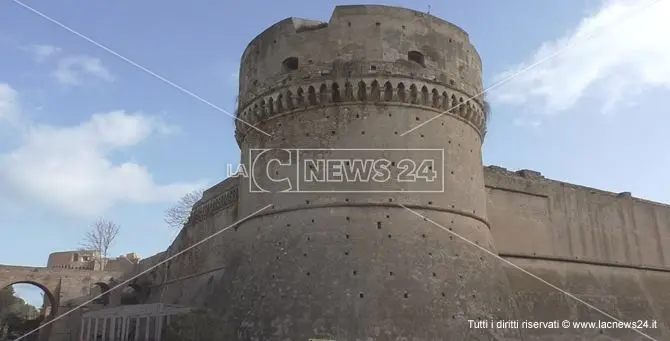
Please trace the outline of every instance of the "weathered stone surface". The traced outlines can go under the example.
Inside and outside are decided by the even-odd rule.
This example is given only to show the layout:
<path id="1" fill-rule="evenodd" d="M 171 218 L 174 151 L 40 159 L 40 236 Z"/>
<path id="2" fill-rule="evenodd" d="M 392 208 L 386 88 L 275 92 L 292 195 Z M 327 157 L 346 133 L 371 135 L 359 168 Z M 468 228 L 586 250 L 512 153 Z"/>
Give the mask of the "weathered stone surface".
<path id="1" fill-rule="evenodd" d="M 11 285 L 23 283 L 35 285 L 43 290 L 47 301 L 49 314 L 46 318 L 47 326 L 40 334 L 41 340 L 46 340 L 45 336 L 51 336 L 50 340 L 63 340 L 69 337 L 73 327 L 77 328 L 76 324 L 72 327 L 70 319 L 61 319 L 53 323 L 48 322 L 58 317 L 74 308 L 73 302 L 78 302 L 91 296 L 91 289 L 96 287 L 96 283 L 108 283 L 114 278 L 123 275 L 121 273 L 55 268 L 46 268 L 0 265 L 0 289 Z"/>
<path id="2" fill-rule="evenodd" d="M 142 301 L 207 308 L 220 326 L 218 339 L 233 340 L 484 340 L 569 341 L 642 340 L 646 337 L 628 328 L 473 329 L 467 320 L 567 321 L 612 321 L 594 307 L 624 322 L 647 321 L 657 326 L 639 330 L 658 340 L 670 340 L 670 251 L 670 206 L 637 199 L 629 193 L 611 193 L 552 180 L 533 170 L 509 171 L 500 167 L 482 165 L 481 146 L 486 130 L 487 104 L 479 97 L 452 111 L 452 107 L 482 92 L 481 60 L 462 29 L 424 13 L 388 6 L 338 6 L 327 24 L 293 17 L 276 23 L 253 40 L 243 54 L 240 71 L 240 92 L 236 135 L 243 165 L 250 166 L 252 148 L 274 150 L 258 159 L 265 163 L 272 155 L 286 162 L 290 158 L 276 150 L 282 148 L 311 148 L 444 149 L 443 159 L 433 170 L 443 172 L 442 182 L 430 189 L 445 189 L 430 193 L 282 193 L 281 182 L 265 181 L 267 193 L 252 193 L 249 179 L 242 176 L 227 179 L 206 191 L 179 235 L 166 251 L 140 262 L 136 271 L 124 274 L 143 295 Z M 296 172 L 295 165 L 280 167 L 276 165 L 266 169 L 279 177 Z M 372 185 L 376 191 L 396 188 L 400 182 L 389 181 Z M 118 305 L 120 293 L 113 293 L 110 306 Z M 430 119 L 429 123 L 408 134 L 403 133 Z M 247 220 L 249 215 L 269 205 L 268 209 Z M 258 176 L 267 170 L 255 168 L 251 173 Z M 307 157 L 329 152 L 311 150 Z"/>

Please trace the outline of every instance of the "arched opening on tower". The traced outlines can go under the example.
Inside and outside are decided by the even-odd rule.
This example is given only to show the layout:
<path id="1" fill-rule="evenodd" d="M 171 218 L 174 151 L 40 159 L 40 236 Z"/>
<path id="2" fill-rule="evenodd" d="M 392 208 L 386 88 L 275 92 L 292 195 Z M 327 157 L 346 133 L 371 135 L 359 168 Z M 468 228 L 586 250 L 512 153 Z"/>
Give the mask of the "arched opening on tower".
<path id="1" fill-rule="evenodd" d="M 0 289 L 0 339 L 14 339 L 26 335 L 22 339 L 27 341 L 38 340 L 40 330 L 34 331 L 43 323 L 52 319 L 56 315 L 58 306 L 54 296 L 44 285 L 31 281 L 18 281 L 12 283 L 5 287 Z"/>
<path id="2" fill-rule="evenodd" d="M 121 305 L 131 305 L 142 304 L 144 301 L 145 293 L 143 289 L 140 285 L 134 284 L 130 284 L 122 289 L 121 294 Z"/>
<path id="3" fill-rule="evenodd" d="M 90 289 L 90 297 L 93 301 L 94 304 L 100 304 L 104 306 L 109 305 L 109 292 L 110 288 L 108 284 L 101 282 L 99 282 L 92 285 Z"/>
<path id="4" fill-rule="evenodd" d="M 408 60 L 412 61 L 422 66 L 423 67 L 425 67 L 425 57 L 422 52 L 416 51 L 409 51 L 408 54 Z"/>
<path id="5" fill-rule="evenodd" d="M 299 61 L 297 57 L 287 57 L 282 63 L 282 65 L 285 72 L 288 72 L 297 70 L 299 66 Z"/>

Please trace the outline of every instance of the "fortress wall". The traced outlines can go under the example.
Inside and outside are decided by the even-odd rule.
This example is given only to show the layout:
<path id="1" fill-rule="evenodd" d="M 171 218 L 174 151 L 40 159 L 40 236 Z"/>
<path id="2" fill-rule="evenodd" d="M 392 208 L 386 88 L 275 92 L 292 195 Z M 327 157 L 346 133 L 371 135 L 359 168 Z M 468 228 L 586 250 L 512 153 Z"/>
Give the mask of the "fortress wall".
<path id="1" fill-rule="evenodd" d="M 223 259 L 230 248 L 226 243 L 237 233 L 233 227 L 220 233 L 188 251 L 181 254 L 167 262 L 165 266 L 158 267 L 147 276 L 152 284 L 161 290 L 152 290 L 150 301 L 198 306 L 204 304 L 206 288 L 211 286 L 212 281 L 219 279 L 222 272 Z M 238 180 L 234 178 L 229 178 L 207 190 L 203 195 L 203 199 L 195 205 L 189 221 L 163 256 L 170 257 L 215 234 L 220 230 L 230 226 L 237 220 L 237 202 Z M 165 288 L 160 287 L 166 282 Z"/>
<path id="2" fill-rule="evenodd" d="M 634 198 L 627 194 L 618 194 L 546 179 L 536 174 L 528 173 L 524 176 L 495 167 L 486 167 L 485 172 L 488 200 L 487 208 L 497 249 L 500 253 L 555 258 L 575 261 L 605 263 L 613 265 L 670 269 L 670 252 L 663 250 L 670 248 L 670 206 Z"/>
<path id="3" fill-rule="evenodd" d="M 590 264 L 568 263 L 557 261 L 511 257 L 505 257 L 510 261 L 523 269 L 563 290 L 562 292 L 523 272 L 510 266 L 506 267 L 507 276 L 513 291 L 512 297 L 517 302 L 519 320 L 540 321 L 566 320 L 575 321 L 615 321 L 586 305 L 586 303 L 624 322 L 641 321 L 658 321 L 655 329 L 652 325 L 642 326 L 641 331 L 658 340 L 670 340 L 670 295 L 667 289 L 670 278 L 670 273 L 626 268 L 615 268 Z M 621 340 L 632 341 L 649 339 L 629 329 L 608 329 L 605 333 L 609 338 L 604 337 L 599 329 L 538 329 L 524 331 L 524 341 L 557 340 L 601 340 Z M 565 292 L 581 299 L 585 304 L 572 298 Z"/>
<path id="4" fill-rule="evenodd" d="M 670 210 L 667 206 L 621 195 L 546 179 L 531 171 L 512 172 L 496 167 L 486 167 L 485 174 L 488 197 L 488 213 L 495 244 L 499 253 L 518 266 L 623 321 L 657 320 L 660 328 L 642 330 L 657 339 L 670 339 L 670 295 L 667 288 L 670 283 L 670 270 L 650 270 L 665 267 L 663 248 L 670 227 L 668 217 Z M 594 321 L 610 319 L 535 278 L 508 265 L 506 270 L 521 319 L 544 321 L 568 319 L 572 321 Z M 565 330 L 525 330 L 524 340 L 545 340 L 549 337 L 566 337 Z M 571 340 L 593 340 L 602 335 L 596 330 L 567 330 Z M 644 336 L 631 331 L 610 329 L 606 335 L 624 340 L 647 340 Z"/>

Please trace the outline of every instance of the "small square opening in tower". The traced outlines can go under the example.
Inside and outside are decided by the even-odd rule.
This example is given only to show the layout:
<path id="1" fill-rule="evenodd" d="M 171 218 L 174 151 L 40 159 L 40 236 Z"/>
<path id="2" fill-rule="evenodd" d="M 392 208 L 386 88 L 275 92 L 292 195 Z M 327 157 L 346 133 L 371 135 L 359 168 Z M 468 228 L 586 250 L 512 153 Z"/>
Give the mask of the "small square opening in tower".
<path id="1" fill-rule="evenodd" d="M 297 70 L 299 66 L 299 61 L 297 57 L 287 57 L 282 63 L 282 64 L 284 71 L 288 72 Z"/>
<path id="2" fill-rule="evenodd" d="M 408 60 L 412 61 L 424 67 L 425 67 L 425 59 L 424 55 L 420 52 L 418 51 L 409 51 L 408 54 Z"/>

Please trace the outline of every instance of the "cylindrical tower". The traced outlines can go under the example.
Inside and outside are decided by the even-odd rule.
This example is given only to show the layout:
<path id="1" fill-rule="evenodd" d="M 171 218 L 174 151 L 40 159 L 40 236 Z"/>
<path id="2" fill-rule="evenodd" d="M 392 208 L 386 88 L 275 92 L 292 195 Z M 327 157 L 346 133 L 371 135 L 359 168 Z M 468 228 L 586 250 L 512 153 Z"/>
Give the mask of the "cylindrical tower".
<path id="1" fill-rule="evenodd" d="M 509 287 L 500 262 L 444 230 L 451 230 L 484 247 L 494 249 L 487 219 L 481 148 L 486 122 L 482 98 L 477 98 L 411 132 L 405 132 L 482 92 L 481 61 L 464 30 L 441 19 L 417 11 L 387 6 L 338 6 L 328 23 L 292 18 L 276 23 L 254 39 L 244 52 L 241 65 L 238 118 L 236 137 L 242 152 L 242 161 L 255 177 L 241 179 L 238 217 L 242 218 L 272 203 L 272 207 L 239 225 L 226 244 L 222 296 L 229 333 L 225 340 L 306 340 L 310 338 L 342 340 L 498 340 L 516 335 L 514 330 L 475 329 L 467 320 L 514 319 Z M 389 159 L 391 176 L 374 181 L 305 181 L 306 158 L 348 160 L 376 158 Z M 407 172 L 400 160 L 437 161 L 413 170 L 436 175 L 436 180 L 401 181 L 399 176 Z"/>

